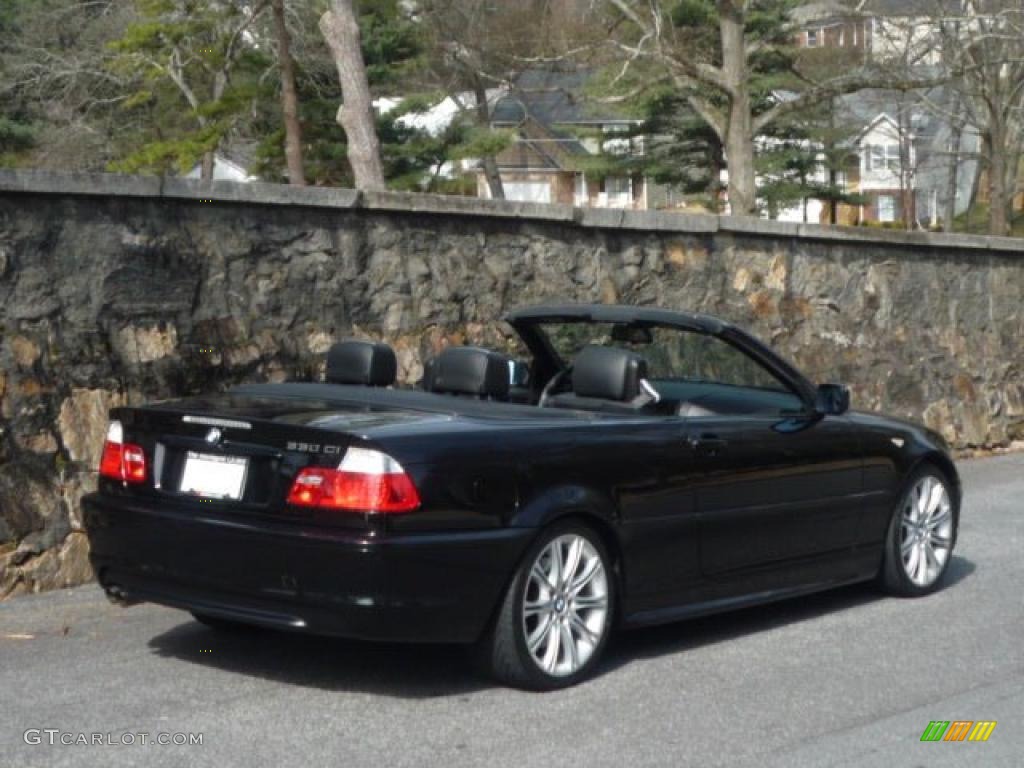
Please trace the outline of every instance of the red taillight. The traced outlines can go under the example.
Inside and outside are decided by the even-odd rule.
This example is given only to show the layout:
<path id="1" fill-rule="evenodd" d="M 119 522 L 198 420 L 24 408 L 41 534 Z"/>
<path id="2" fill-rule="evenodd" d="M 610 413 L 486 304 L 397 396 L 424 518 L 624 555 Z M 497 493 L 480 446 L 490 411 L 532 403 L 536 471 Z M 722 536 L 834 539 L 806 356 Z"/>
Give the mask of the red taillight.
<path id="1" fill-rule="evenodd" d="M 102 457 L 99 470 L 100 475 L 111 479 L 122 480 L 122 444 L 112 442 L 108 439 L 104 445 Z"/>
<path id="2" fill-rule="evenodd" d="M 411 480 L 398 463 L 383 453 L 360 448 L 350 448 L 339 468 L 319 467 L 304 467 L 296 477 L 288 494 L 288 503 L 297 506 L 381 513 L 396 513 L 412 511 L 420 505 L 419 495 Z"/>
<path id="3" fill-rule="evenodd" d="M 104 445 L 99 471 L 101 476 L 116 480 L 135 484 L 144 483 L 146 479 L 146 464 L 145 453 L 139 445 L 123 443 L 123 430 L 120 422 L 112 421 L 108 429 L 107 439 Z"/>

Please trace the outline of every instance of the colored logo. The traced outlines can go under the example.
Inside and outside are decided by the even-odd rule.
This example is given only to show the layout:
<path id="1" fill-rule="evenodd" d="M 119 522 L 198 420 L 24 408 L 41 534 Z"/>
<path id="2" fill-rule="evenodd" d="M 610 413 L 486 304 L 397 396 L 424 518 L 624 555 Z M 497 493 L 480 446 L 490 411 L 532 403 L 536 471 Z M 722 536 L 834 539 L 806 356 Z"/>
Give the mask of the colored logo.
<path id="1" fill-rule="evenodd" d="M 997 721 L 931 721 L 925 729 L 919 741 L 977 741 L 982 742 L 988 740 L 996 725 Z"/>

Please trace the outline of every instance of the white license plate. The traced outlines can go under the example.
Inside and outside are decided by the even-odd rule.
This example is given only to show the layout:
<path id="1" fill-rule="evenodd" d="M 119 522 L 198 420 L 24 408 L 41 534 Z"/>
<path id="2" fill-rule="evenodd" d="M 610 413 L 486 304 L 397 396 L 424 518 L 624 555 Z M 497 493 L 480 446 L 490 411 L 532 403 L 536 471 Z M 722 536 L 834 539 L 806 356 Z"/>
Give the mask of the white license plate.
<path id="1" fill-rule="evenodd" d="M 185 465 L 180 487 L 181 492 L 208 498 L 238 500 L 242 497 L 248 465 L 248 459 L 241 457 L 226 456 L 189 451 L 186 455 Z"/>

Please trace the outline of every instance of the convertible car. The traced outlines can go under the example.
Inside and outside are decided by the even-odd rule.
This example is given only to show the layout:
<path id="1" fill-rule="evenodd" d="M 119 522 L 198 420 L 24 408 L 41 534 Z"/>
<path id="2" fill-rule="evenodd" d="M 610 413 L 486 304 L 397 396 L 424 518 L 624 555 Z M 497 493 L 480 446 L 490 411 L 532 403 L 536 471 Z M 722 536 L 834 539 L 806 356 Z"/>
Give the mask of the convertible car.
<path id="1" fill-rule="evenodd" d="M 118 602 L 150 601 L 190 611 L 198 621 L 223 630 L 251 625 L 375 640 L 467 642 L 494 677 L 518 687 L 549 689 L 575 684 L 593 672 L 614 628 L 654 624 L 786 598 L 873 578 L 898 596 L 922 596 L 938 588 L 955 546 L 962 489 L 943 438 L 919 425 L 849 410 L 849 390 L 833 383 L 817 386 L 749 333 L 714 317 L 649 308 L 602 305 L 566 305 L 523 308 L 505 317 L 522 342 L 521 359 L 477 347 L 448 347 L 428 362 L 418 387 L 398 388 L 395 353 L 385 344 L 349 339 L 328 351 L 325 382 L 244 385 L 219 395 L 113 410 L 99 470 L 99 489 L 82 501 L 93 564 L 102 587 Z"/>

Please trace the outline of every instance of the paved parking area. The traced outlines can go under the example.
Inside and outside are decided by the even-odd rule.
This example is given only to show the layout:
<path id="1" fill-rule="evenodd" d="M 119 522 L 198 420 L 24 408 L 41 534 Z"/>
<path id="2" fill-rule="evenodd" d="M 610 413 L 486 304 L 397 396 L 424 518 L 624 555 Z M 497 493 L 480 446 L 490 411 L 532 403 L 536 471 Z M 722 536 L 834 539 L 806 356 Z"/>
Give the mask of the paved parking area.
<path id="1" fill-rule="evenodd" d="M 0 605 L 0 766 L 285 766 L 597 766 L 885 766 L 1022 766 L 1024 760 L 1024 454 L 961 463 L 967 494 L 957 554 L 942 592 L 918 601 L 884 597 L 865 586 L 712 618 L 620 635 L 597 679 L 569 691 L 540 695 L 495 687 L 473 675 L 460 648 L 384 646 L 262 632 L 225 638 L 191 621 L 187 614 L 146 604 L 125 610 L 108 604 L 96 586 L 16 599 Z M 25 744 L 25 729 L 56 729 L 69 733 L 202 733 L 202 746 L 50 746 Z M 919 738 L 930 720 L 998 720 L 988 743 L 920 743 Z"/>

